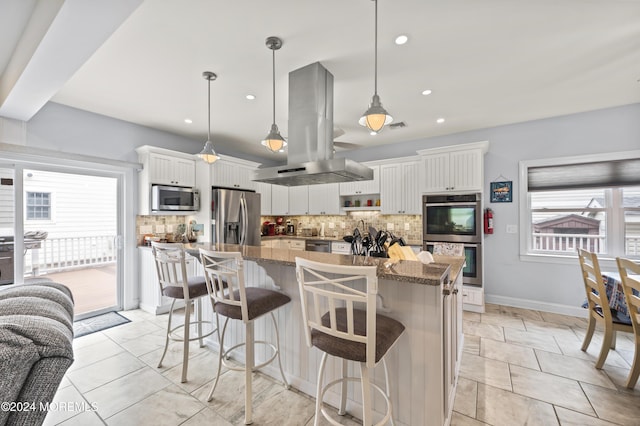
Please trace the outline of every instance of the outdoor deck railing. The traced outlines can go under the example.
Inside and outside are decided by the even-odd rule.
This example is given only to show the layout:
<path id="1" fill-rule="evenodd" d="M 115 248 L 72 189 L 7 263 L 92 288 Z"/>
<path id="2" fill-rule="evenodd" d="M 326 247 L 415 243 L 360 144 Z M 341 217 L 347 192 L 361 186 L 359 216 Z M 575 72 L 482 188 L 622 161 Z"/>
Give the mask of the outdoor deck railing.
<path id="1" fill-rule="evenodd" d="M 57 238 L 48 238 L 37 243 L 31 243 L 32 248 L 25 251 L 25 270 L 27 274 L 36 276 L 45 272 L 55 272 L 111 263 L 116 262 L 115 235 L 101 235 L 99 236 L 73 237 Z"/>
<path id="2" fill-rule="evenodd" d="M 569 252 L 573 253 L 579 248 L 591 251 L 597 253 L 604 253 L 606 246 L 606 235 L 566 234 L 541 233 L 532 233 L 534 251 L 555 252 Z M 633 237 L 629 236 L 625 238 L 625 254 L 631 256 L 636 256 L 640 255 L 640 237 Z"/>

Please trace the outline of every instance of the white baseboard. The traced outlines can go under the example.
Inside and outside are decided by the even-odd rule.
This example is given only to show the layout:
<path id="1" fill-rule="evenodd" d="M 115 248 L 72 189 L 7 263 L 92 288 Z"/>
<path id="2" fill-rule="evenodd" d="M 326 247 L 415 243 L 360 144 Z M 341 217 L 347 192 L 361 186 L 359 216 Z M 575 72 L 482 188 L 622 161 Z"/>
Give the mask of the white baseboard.
<path id="1" fill-rule="evenodd" d="M 528 309 L 560 314 L 586 318 L 587 316 L 587 310 L 579 306 L 565 305 L 545 302 L 533 301 L 532 300 L 485 294 L 485 303 L 509 306 Z"/>

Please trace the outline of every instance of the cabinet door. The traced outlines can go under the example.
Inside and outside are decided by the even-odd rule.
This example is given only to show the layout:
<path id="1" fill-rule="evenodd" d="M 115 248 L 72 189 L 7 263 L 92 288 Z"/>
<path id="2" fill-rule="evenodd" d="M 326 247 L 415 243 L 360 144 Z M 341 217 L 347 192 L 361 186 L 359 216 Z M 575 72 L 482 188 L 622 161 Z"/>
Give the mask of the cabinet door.
<path id="1" fill-rule="evenodd" d="M 280 185 L 272 185 L 272 215 L 287 215 L 289 206 L 289 187 Z"/>
<path id="2" fill-rule="evenodd" d="M 211 164 L 211 172 L 212 180 L 211 185 L 214 186 L 233 188 L 236 180 L 237 182 L 237 166 L 232 163 L 223 160 L 219 160 Z"/>
<path id="3" fill-rule="evenodd" d="M 401 165 L 397 164 L 380 165 L 380 188 L 381 210 L 381 214 L 401 214 L 403 209 L 402 202 L 402 194 L 404 190 L 402 186 L 402 174 Z"/>
<path id="4" fill-rule="evenodd" d="M 308 214 L 309 210 L 309 204 L 308 185 L 303 185 L 301 186 L 295 186 L 289 187 L 289 207 L 288 214 L 293 215 L 303 215 Z"/>
<path id="5" fill-rule="evenodd" d="M 449 190 L 454 191 L 482 191 L 482 178 L 483 156 L 481 150 L 470 150 L 468 151 L 455 151 L 450 153 Z"/>
<path id="6" fill-rule="evenodd" d="M 188 187 L 192 187 L 195 186 L 195 161 L 193 160 L 178 158 L 176 158 L 174 164 L 174 179 L 177 185 Z"/>
<path id="7" fill-rule="evenodd" d="M 420 185 L 420 162 L 416 161 L 411 161 L 413 162 L 402 163 L 402 191 L 397 191 L 402 193 L 403 200 L 402 207 L 403 214 L 422 214 L 422 209 Z M 381 182 L 381 192 L 384 179 L 382 177 Z"/>
<path id="8" fill-rule="evenodd" d="M 449 190 L 449 153 L 442 153 L 440 154 L 424 155 L 422 161 L 422 191 L 430 193 L 439 192 L 444 192 Z"/>
<path id="9" fill-rule="evenodd" d="M 340 214 L 340 184 L 336 183 L 331 183 L 327 184 L 308 185 L 308 194 L 309 214 L 319 215 L 324 214 L 330 215 Z"/>
<path id="10" fill-rule="evenodd" d="M 175 185 L 174 172 L 174 158 L 166 155 L 151 153 L 149 156 L 149 182 L 152 184 L 156 184 Z"/>
<path id="11" fill-rule="evenodd" d="M 255 190 L 257 189 L 256 182 L 251 180 L 253 176 L 254 168 L 252 167 L 239 165 L 237 168 L 237 180 L 235 183 L 237 188 Z"/>
<path id="12" fill-rule="evenodd" d="M 268 216 L 272 214 L 272 185 L 267 183 L 261 182 L 257 182 L 257 192 L 261 194 L 261 216 Z"/>

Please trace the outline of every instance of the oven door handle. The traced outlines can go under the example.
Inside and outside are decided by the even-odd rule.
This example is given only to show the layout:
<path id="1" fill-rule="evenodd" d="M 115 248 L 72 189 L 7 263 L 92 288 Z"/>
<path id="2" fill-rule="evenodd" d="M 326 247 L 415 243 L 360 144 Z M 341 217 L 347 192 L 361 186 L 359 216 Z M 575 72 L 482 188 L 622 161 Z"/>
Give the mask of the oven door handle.
<path id="1" fill-rule="evenodd" d="M 448 206 L 463 207 L 467 207 L 474 208 L 479 207 L 479 204 L 474 203 L 462 202 L 450 202 L 448 203 L 425 203 L 424 205 L 427 207 L 434 207 L 442 206 L 446 207 Z"/>
<path id="2" fill-rule="evenodd" d="M 477 243 L 463 243 L 462 242 L 463 246 L 468 247 L 472 247 L 476 248 L 480 245 Z"/>

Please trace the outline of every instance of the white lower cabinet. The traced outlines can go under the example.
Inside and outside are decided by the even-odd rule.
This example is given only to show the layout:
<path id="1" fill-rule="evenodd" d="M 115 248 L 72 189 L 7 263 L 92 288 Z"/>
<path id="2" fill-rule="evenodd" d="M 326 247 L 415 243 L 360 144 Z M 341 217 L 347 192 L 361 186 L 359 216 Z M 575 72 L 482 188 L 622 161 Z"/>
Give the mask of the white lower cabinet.
<path id="1" fill-rule="evenodd" d="M 462 304 L 460 298 L 460 291 L 462 287 L 462 272 L 461 270 L 456 280 L 447 291 L 443 291 L 443 304 L 442 308 L 443 322 L 443 368 L 444 372 L 443 379 L 443 418 L 447 419 L 452 410 L 454 402 L 463 342 L 462 329 Z M 451 421 L 449 417 L 447 424 Z"/>
<path id="2" fill-rule="evenodd" d="M 482 287 L 478 287 L 464 286 L 461 291 L 462 291 L 462 301 L 464 305 L 464 310 L 483 313 L 484 311 L 484 292 Z"/>
<path id="3" fill-rule="evenodd" d="M 146 247 L 138 247 L 138 256 L 140 291 L 140 308 L 155 315 L 168 312 L 171 306 L 172 298 L 161 295 L 154 258 L 151 249 Z M 197 268 L 199 264 L 199 260 L 187 255 L 186 263 L 187 275 L 190 277 L 196 275 Z M 182 301 L 177 301 L 175 305 L 179 307 L 184 305 Z"/>

